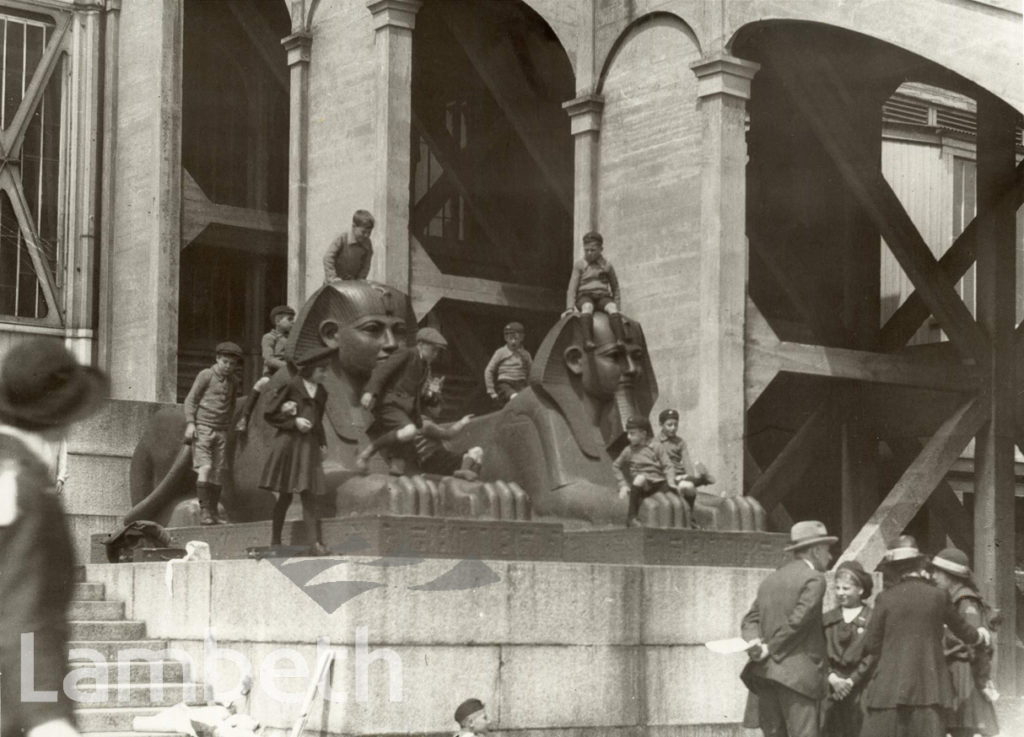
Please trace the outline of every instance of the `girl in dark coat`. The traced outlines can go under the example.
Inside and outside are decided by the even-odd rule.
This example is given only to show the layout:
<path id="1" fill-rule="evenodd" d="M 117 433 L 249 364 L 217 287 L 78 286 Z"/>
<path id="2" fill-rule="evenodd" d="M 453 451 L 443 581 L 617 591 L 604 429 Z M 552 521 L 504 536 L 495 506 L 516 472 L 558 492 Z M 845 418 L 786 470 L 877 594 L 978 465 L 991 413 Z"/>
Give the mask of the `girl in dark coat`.
<path id="1" fill-rule="evenodd" d="M 946 726 L 952 737 L 971 737 L 976 734 L 988 737 L 999 733 L 995 710 L 989 698 L 995 690 L 991 682 L 991 649 L 983 646 L 971 647 L 947 631 L 944 647 L 953 685 L 954 703 Z M 932 578 L 939 587 L 947 591 L 958 613 L 973 627 L 987 626 L 984 603 L 974 584 L 966 553 L 954 548 L 946 548 L 932 559 Z"/>
<path id="2" fill-rule="evenodd" d="M 867 710 L 861 733 L 862 737 L 944 737 L 946 733 L 946 713 L 953 703 L 953 690 L 943 651 L 943 625 L 947 626 L 960 639 L 973 645 L 990 640 L 988 630 L 971 627 L 956 611 L 947 594 L 928 580 L 926 570 L 927 560 L 917 549 L 916 541 L 910 536 L 901 536 L 887 552 L 883 565 L 890 568 L 896 582 L 877 597 L 873 614 L 864 637 L 864 653 L 877 657 L 876 670 L 865 691 L 864 700 Z"/>
<path id="3" fill-rule="evenodd" d="M 324 555 L 327 551 L 322 542 L 322 533 L 316 498 L 326 493 L 322 453 L 326 440 L 322 420 L 328 394 L 322 385 L 326 377 L 328 362 L 337 349 L 325 347 L 304 357 L 297 362 L 300 371 L 271 397 L 265 415 L 266 421 L 277 429 L 260 478 L 259 487 L 279 494 L 273 513 L 271 545 L 279 547 L 286 513 L 294 494 L 301 495 L 304 520 L 308 534 L 314 541 L 310 551 L 315 555 Z"/>
<path id="4" fill-rule="evenodd" d="M 823 623 L 829 662 L 829 697 L 824 703 L 824 737 L 857 737 L 860 733 L 863 716 L 862 691 L 874 662 L 874 657 L 863 653 L 863 639 L 872 610 L 864 601 L 871 596 L 873 585 L 872 578 L 857 561 L 845 561 L 837 567 L 835 575 L 835 592 L 839 606 L 824 613 Z"/>

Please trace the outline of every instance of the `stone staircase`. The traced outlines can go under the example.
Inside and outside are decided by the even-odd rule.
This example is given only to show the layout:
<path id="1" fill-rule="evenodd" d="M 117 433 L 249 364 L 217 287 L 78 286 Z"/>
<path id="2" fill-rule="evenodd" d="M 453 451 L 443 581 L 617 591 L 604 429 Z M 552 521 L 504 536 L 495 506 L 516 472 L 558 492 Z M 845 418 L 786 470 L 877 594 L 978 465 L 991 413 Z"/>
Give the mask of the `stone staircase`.
<path id="1" fill-rule="evenodd" d="M 101 737 L 108 735 L 136 735 L 131 726 L 136 716 L 148 715 L 183 701 L 194 702 L 202 698 L 203 688 L 192 681 L 190 670 L 182 661 L 166 658 L 167 641 L 146 638 L 145 622 L 126 620 L 123 602 L 106 600 L 104 584 L 79 581 L 75 585 L 69 616 L 70 625 L 69 648 L 71 679 L 64 682 L 77 685 L 79 691 L 76 715 L 80 731 Z M 144 733 L 150 737 L 161 733 Z"/>

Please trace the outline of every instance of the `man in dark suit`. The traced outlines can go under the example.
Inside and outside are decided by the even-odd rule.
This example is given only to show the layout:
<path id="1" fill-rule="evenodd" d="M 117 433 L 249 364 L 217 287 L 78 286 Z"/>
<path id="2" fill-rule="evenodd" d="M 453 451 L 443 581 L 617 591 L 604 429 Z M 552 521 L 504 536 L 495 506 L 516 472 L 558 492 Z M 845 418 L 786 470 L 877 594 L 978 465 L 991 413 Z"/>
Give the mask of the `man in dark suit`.
<path id="1" fill-rule="evenodd" d="M 52 480 L 53 444 L 65 437 L 72 423 L 90 414 L 101 405 L 107 394 L 107 378 L 96 369 L 81 366 L 59 341 L 32 339 L 16 345 L 7 355 L 0 371 L 0 675 L 0 736 L 9 737 L 76 737 L 72 702 L 62 686 L 67 668 L 67 608 L 71 598 L 74 557 L 65 517 Z"/>
<path id="2" fill-rule="evenodd" d="M 759 723 L 765 737 L 818 737 L 820 703 L 827 695 L 827 651 L 822 622 L 822 604 L 826 586 L 824 573 L 831 561 L 830 547 L 838 538 L 829 535 L 821 521 L 801 521 L 791 528 L 791 543 L 785 550 L 793 553 L 793 559 L 771 574 L 760 586 L 754 603 L 743 619 L 741 627 L 743 639 L 753 643 L 747 653 L 751 659 L 740 676 L 758 701 Z"/>

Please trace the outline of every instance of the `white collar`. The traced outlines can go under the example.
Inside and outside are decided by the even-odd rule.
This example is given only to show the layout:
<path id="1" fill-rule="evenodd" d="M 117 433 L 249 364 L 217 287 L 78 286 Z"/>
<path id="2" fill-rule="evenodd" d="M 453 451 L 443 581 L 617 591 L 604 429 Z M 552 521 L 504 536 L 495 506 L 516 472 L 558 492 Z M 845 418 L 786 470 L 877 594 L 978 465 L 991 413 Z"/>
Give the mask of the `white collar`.
<path id="1" fill-rule="evenodd" d="M 0 423 L 0 434 L 12 437 L 24 444 L 29 451 L 48 469 L 52 472 L 54 468 L 55 455 L 53 451 L 54 445 L 38 434 L 8 425 Z"/>
<path id="2" fill-rule="evenodd" d="M 317 387 L 316 383 L 303 378 L 302 381 L 305 389 L 310 398 L 315 398 Z"/>
<path id="3" fill-rule="evenodd" d="M 840 610 L 844 622 L 849 623 L 851 622 L 859 616 L 863 610 L 863 604 L 862 606 L 847 608 L 842 606 Z"/>

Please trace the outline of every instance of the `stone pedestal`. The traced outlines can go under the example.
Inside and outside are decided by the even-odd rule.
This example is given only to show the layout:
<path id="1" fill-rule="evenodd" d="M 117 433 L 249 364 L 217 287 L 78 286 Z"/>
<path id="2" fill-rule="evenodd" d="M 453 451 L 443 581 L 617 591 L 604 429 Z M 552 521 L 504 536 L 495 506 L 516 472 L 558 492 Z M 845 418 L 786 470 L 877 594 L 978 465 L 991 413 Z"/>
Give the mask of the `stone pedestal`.
<path id="1" fill-rule="evenodd" d="M 567 561 L 654 565 L 737 567 L 746 568 L 759 567 L 774 568 L 784 561 L 783 548 L 789 543 L 787 534 L 752 532 L 743 533 L 691 530 L 645 528 L 624 528 L 616 529 L 566 532 L 563 557 Z"/>

